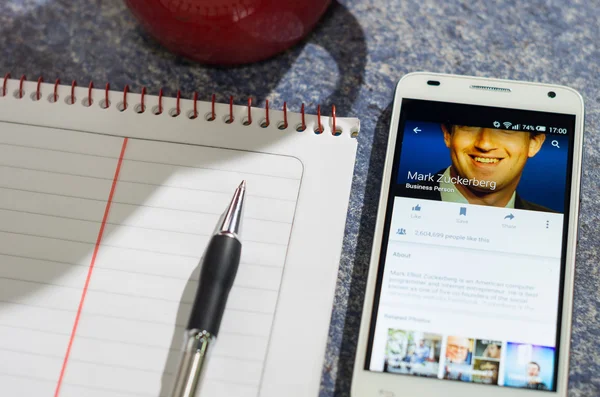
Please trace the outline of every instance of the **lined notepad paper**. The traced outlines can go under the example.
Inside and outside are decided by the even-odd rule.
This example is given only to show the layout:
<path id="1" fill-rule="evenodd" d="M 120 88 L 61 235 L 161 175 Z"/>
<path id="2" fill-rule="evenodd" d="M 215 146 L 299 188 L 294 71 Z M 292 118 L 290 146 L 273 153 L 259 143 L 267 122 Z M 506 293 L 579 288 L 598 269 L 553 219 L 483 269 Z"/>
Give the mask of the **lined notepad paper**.
<path id="1" fill-rule="evenodd" d="M 277 302 L 302 174 L 302 165 L 297 159 L 285 156 L 143 140 L 1 123 L 0 136 L 0 386 L 12 396 L 111 397 L 168 396 L 179 357 L 183 332 L 195 293 L 198 274 L 197 264 L 211 233 L 240 181 L 246 179 L 248 190 L 243 226 L 244 244 L 239 272 L 229 299 L 218 341 L 201 394 L 216 397 L 254 397 L 258 395 Z"/>
<path id="2" fill-rule="evenodd" d="M 265 126 L 266 109 L 137 94 L 6 79 L 0 90 L 0 397 L 169 397 L 181 350 L 183 334 L 197 286 L 198 263 L 211 233 L 241 180 L 248 181 L 242 233 L 242 259 L 201 392 L 201 397 L 305 397 L 319 394 L 347 210 L 360 123 L 356 118 L 330 117 L 269 110 L 270 124 Z M 164 110 L 160 115 L 150 111 L 160 103 Z M 251 113 L 253 123 L 243 123 Z M 119 106 L 126 96 L 128 106 Z M 141 112 L 143 100 L 148 111 Z"/>

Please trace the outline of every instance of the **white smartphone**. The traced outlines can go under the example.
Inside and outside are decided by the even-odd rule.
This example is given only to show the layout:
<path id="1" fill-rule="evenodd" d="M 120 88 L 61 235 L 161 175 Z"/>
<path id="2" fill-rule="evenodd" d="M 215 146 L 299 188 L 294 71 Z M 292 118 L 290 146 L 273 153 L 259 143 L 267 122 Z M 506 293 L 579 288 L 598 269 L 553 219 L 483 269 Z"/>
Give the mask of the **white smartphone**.
<path id="1" fill-rule="evenodd" d="M 395 94 L 384 173 L 352 385 L 352 397 L 502 397 L 567 396 L 569 348 L 582 155 L 584 109 L 582 97 L 575 91 L 563 86 L 428 73 L 412 73 L 399 80 Z"/>

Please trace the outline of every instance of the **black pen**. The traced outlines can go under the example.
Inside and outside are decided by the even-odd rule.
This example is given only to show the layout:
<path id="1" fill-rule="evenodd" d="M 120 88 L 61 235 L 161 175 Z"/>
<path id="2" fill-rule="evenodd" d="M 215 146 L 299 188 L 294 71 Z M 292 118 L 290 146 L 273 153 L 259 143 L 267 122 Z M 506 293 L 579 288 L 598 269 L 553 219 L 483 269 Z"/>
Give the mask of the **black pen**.
<path id="1" fill-rule="evenodd" d="M 189 321 L 185 333 L 183 351 L 171 397 L 194 397 L 201 382 L 211 348 L 217 336 L 230 290 L 234 282 L 240 261 L 241 249 L 240 232 L 246 184 L 244 180 L 236 190 L 230 205 L 220 219 L 200 262 L 201 271 L 198 288 Z"/>

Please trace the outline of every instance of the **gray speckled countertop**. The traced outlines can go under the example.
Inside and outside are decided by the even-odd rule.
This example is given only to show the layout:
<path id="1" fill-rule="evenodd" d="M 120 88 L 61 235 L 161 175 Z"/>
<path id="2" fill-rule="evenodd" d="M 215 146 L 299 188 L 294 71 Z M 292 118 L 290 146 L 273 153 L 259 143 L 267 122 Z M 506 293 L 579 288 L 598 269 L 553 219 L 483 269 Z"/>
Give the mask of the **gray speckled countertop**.
<path id="1" fill-rule="evenodd" d="M 179 87 L 188 98 L 196 90 L 205 101 L 214 91 L 222 100 L 233 94 L 241 102 L 251 94 L 260 105 L 268 98 L 273 106 L 281 107 L 285 99 L 294 111 L 304 102 L 313 112 L 317 104 L 337 104 L 338 114 L 361 117 L 362 125 L 341 267 L 321 393 L 322 397 L 348 395 L 366 272 L 370 249 L 394 84 L 405 73 L 420 70 L 564 84 L 581 91 L 586 103 L 584 180 L 575 294 L 570 383 L 570 397 L 600 396 L 600 347 L 599 283 L 600 241 L 600 93 L 600 8 L 596 1 L 566 0 L 495 1 L 491 0 L 346 0 L 334 4 L 317 29 L 302 44 L 266 62 L 232 69 L 206 68 L 169 54 L 144 33 L 120 0 L 3 0 L 0 6 L 0 72 L 11 72 L 14 77 L 25 74 L 31 78 L 42 75 L 49 81 L 59 76 L 63 81 L 77 80 L 82 85 L 93 79 L 98 85 L 109 80 L 113 89 L 121 89 L 127 84 L 138 92 L 145 85 L 151 93 L 164 86 L 165 94 L 174 95 Z"/>

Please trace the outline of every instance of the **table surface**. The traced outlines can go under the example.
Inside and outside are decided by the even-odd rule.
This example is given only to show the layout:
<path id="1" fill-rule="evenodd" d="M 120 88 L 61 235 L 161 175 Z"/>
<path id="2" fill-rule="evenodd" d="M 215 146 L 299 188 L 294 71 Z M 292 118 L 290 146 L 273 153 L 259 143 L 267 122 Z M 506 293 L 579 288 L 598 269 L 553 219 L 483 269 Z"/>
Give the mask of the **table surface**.
<path id="1" fill-rule="evenodd" d="M 214 92 L 222 101 L 232 94 L 240 105 L 250 94 L 260 106 L 267 99 L 276 107 L 281 107 L 286 99 L 292 110 L 298 110 L 303 101 L 313 113 L 317 104 L 337 106 L 338 114 L 360 117 L 362 124 L 344 245 L 320 397 L 349 395 L 351 372 L 371 244 L 394 85 L 403 74 L 419 70 L 563 84 L 575 88 L 583 95 L 586 104 L 585 153 L 575 295 L 569 396 L 600 396 L 600 350 L 596 339 L 600 336 L 600 274 L 596 266 L 600 260 L 600 138 L 598 131 L 600 108 L 600 9 L 594 1 L 570 0 L 507 0 L 500 2 L 480 0 L 343 0 L 333 5 L 315 31 L 300 45 L 270 60 L 253 65 L 228 69 L 204 67 L 168 53 L 144 33 L 120 0 L 3 0 L 0 5 L 0 71 L 33 78 L 42 75 L 49 81 L 59 77 L 65 82 L 76 80 L 82 85 L 92 80 L 99 86 L 108 81 L 113 89 L 123 89 L 126 83 L 138 93 L 144 85 L 152 93 L 163 87 L 167 95 L 174 95 L 179 88 L 189 98 L 195 90 L 204 101 Z"/>

